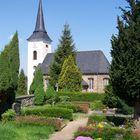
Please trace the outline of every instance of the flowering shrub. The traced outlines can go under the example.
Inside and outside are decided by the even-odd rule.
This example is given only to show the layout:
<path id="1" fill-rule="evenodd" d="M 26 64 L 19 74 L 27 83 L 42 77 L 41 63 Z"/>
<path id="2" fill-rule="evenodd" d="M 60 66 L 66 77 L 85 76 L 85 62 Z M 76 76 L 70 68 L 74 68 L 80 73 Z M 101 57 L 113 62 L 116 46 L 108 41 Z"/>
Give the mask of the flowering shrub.
<path id="1" fill-rule="evenodd" d="M 100 122 L 97 126 L 97 128 L 103 128 L 105 126 L 101 123 Z"/>
<path id="2" fill-rule="evenodd" d="M 75 139 L 76 140 L 94 140 L 92 138 L 88 137 L 86 137 L 80 136 Z"/>

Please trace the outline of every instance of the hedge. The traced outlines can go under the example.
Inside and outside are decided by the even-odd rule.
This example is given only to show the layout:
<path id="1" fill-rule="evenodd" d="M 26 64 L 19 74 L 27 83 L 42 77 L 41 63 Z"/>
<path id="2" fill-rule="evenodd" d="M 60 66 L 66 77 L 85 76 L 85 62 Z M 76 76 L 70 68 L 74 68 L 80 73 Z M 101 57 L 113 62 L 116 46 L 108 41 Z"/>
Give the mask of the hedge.
<path id="1" fill-rule="evenodd" d="M 54 126 L 55 130 L 61 130 L 64 125 L 64 120 L 56 118 L 46 118 L 38 116 L 17 116 L 16 118 L 16 122 L 19 123 L 31 124 L 38 125 L 45 125 Z"/>
<path id="2" fill-rule="evenodd" d="M 26 108 L 22 109 L 22 115 L 35 115 L 39 116 L 52 117 L 61 118 L 71 120 L 73 119 L 72 112 L 73 114 L 73 110 L 71 109 L 62 108 L 54 107 L 48 107 L 44 106 L 42 107 L 38 107 Z"/>
<path id="3" fill-rule="evenodd" d="M 72 109 L 73 111 L 73 113 L 84 112 L 80 109 L 81 108 L 71 103 L 64 103 L 66 104 L 62 103 L 58 103 L 60 104 L 56 104 L 55 106 L 61 108 Z"/>
<path id="4" fill-rule="evenodd" d="M 92 102 L 96 100 L 102 100 L 104 98 L 104 94 L 98 93 L 84 93 L 80 92 L 76 93 L 66 92 L 58 92 L 58 96 L 62 97 L 60 96 L 66 96 L 70 97 L 70 101 L 79 101 Z"/>

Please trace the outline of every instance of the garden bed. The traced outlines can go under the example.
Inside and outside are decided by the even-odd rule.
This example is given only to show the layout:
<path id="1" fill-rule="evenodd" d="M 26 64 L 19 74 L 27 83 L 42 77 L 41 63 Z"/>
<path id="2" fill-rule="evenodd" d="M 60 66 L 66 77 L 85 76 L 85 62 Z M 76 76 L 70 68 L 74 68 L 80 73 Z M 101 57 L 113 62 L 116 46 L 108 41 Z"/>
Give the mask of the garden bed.
<path id="1" fill-rule="evenodd" d="M 15 119 L 16 122 L 19 123 L 31 124 L 38 125 L 47 125 L 54 126 L 55 130 L 57 130 L 57 131 L 62 129 L 62 128 L 66 126 L 66 124 L 64 120 L 63 119 L 53 118 L 47 118 L 36 116 L 17 116 Z"/>

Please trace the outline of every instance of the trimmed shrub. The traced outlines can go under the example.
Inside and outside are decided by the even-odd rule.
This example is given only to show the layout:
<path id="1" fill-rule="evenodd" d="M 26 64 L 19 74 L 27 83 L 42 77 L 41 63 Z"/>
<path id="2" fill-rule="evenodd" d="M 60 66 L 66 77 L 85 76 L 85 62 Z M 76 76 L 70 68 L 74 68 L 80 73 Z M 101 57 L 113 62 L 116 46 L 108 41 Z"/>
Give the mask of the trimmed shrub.
<path id="1" fill-rule="evenodd" d="M 16 118 L 16 122 L 21 123 L 33 124 L 38 125 L 48 125 L 56 127 L 55 128 L 55 130 L 59 130 L 63 127 L 64 123 L 65 122 L 61 119 L 53 118 L 47 118 L 36 116 L 17 116 Z"/>
<path id="2" fill-rule="evenodd" d="M 58 96 L 62 97 L 60 96 L 68 96 L 70 99 L 70 101 L 81 101 L 88 102 L 92 102 L 96 100 L 102 100 L 104 98 L 104 94 L 94 93 L 89 93 L 75 92 L 60 92 L 59 91 Z"/>
<path id="3" fill-rule="evenodd" d="M 62 108 L 72 109 L 74 113 L 78 113 L 79 112 L 84 113 L 84 111 L 78 106 L 72 103 L 64 103 L 66 104 L 62 103 L 60 103 L 54 106 Z"/>
<path id="4" fill-rule="evenodd" d="M 44 91 L 43 86 L 44 85 L 40 84 L 35 91 L 35 95 L 34 104 L 37 105 L 43 105 L 44 103 L 44 98 L 45 94 Z"/>
<path id="5" fill-rule="evenodd" d="M 71 120 L 73 120 L 73 115 L 72 117 L 73 110 L 64 108 L 53 107 L 52 105 L 52 107 L 48 107 L 44 106 L 44 107 L 27 108 L 22 109 L 22 115 L 35 115 L 39 116 L 52 117 L 61 118 Z"/>
<path id="6" fill-rule="evenodd" d="M 2 121 L 5 122 L 10 121 L 14 121 L 16 114 L 14 110 L 13 109 L 9 109 L 9 110 L 2 114 Z"/>

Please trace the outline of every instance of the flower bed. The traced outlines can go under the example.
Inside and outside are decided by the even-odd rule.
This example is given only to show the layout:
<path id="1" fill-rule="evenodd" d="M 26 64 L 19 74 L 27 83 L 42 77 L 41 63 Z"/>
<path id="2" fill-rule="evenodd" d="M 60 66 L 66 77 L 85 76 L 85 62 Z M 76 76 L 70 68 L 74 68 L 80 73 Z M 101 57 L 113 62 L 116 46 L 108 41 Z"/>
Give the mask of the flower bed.
<path id="1" fill-rule="evenodd" d="M 108 121 L 106 117 L 107 116 L 99 115 L 91 115 L 89 118 L 88 123 L 86 127 L 79 127 L 78 131 L 75 133 L 75 137 L 81 136 L 90 137 L 95 140 L 101 138 L 99 139 L 106 140 L 114 140 L 118 139 L 127 140 L 136 140 L 133 136 L 131 130 L 129 129 L 124 128 L 126 127 L 116 127 L 114 124 L 114 123 Z"/>

